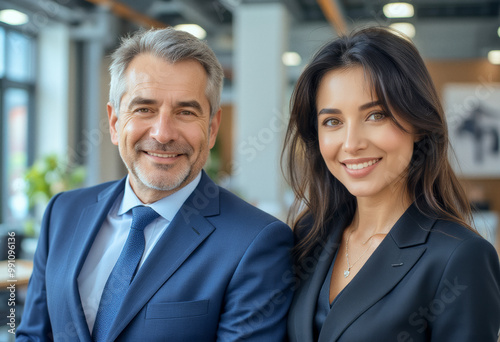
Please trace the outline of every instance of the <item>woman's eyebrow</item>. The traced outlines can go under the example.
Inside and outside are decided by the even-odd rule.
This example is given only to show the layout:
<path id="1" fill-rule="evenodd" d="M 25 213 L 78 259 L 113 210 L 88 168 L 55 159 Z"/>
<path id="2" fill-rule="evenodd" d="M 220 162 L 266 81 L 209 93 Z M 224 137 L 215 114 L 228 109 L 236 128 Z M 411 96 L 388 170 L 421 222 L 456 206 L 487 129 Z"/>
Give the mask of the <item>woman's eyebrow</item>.
<path id="1" fill-rule="evenodd" d="M 343 112 L 339 109 L 335 108 L 324 108 L 319 111 L 318 115 L 327 114 L 340 114 Z M 379 101 L 371 101 L 373 102 L 369 102 L 360 106 L 359 105 L 359 110 L 362 111 L 379 105 L 382 103 Z"/>
<path id="2" fill-rule="evenodd" d="M 318 115 L 327 114 L 340 114 L 342 113 L 341 110 L 334 108 L 324 108 L 319 111 Z"/>
<path id="3" fill-rule="evenodd" d="M 372 107 L 374 107 L 379 105 L 382 103 L 379 101 L 373 101 L 368 103 L 367 103 L 360 106 L 359 109 L 360 111 L 368 109 Z"/>

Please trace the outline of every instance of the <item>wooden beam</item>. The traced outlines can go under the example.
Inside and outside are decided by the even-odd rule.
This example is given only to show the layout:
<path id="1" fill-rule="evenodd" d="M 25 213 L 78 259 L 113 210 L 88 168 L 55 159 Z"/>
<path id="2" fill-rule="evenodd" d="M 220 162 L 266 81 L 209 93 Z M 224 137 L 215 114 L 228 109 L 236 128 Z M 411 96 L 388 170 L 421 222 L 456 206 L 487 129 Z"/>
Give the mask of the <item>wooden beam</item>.
<path id="1" fill-rule="evenodd" d="M 339 35 L 345 34 L 347 30 L 347 26 L 337 2 L 339 0 L 317 0 L 318 3 L 323 13 L 335 30 Z"/>
<path id="2" fill-rule="evenodd" d="M 155 19 L 136 11 L 130 7 L 115 0 L 85 0 L 96 5 L 104 6 L 110 8 L 113 13 L 118 16 L 122 18 L 130 21 L 147 28 L 164 28 L 170 25 L 168 25 Z"/>

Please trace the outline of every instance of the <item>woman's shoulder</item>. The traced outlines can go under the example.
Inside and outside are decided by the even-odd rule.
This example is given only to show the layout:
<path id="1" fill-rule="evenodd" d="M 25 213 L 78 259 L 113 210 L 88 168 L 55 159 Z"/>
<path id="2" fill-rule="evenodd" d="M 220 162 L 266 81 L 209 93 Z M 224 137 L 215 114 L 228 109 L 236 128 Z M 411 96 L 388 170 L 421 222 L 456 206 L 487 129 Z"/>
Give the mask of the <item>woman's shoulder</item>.
<path id="1" fill-rule="evenodd" d="M 478 259 L 498 259 L 498 255 L 493 245 L 476 232 L 456 222 L 441 219 L 437 219 L 430 232 L 428 240 L 429 247 L 436 247 L 433 249 L 439 251 L 443 258 L 446 254 L 449 259 L 461 259 L 463 256 L 469 260 Z"/>
<path id="2" fill-rule="evenodd" d="M 484 238 L 475 231 L 457 222 L 447 220 L 443 219 L 436 219 L 430 231 L 430 235 L 435 238 L 445 241 L 453 245 L 457 245 L 463 242 L 463 241 L 470 240 L 479 242 L 483 241 L 487 242 Z"/>

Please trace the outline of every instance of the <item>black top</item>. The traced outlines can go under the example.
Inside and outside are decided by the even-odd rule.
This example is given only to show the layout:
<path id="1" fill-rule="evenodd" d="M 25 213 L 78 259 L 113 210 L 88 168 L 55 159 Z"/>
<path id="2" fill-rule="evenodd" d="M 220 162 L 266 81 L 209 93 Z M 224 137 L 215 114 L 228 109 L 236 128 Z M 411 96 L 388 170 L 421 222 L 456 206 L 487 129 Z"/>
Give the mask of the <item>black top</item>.
<path id="1" fill-rule="evenodd" d="M 320 291 L 318 298 L 316 312 L 314 318 L 314 341 L 318 339 L 319 335 L 327 316 L 330 312 L 332 306 L 340 294 L 340 292 L 331 304 L 329 301 L 330 282 L 334 264 L 336 259 L 336 254 L 332 262 L 329 270 L 326 276 Z"/>

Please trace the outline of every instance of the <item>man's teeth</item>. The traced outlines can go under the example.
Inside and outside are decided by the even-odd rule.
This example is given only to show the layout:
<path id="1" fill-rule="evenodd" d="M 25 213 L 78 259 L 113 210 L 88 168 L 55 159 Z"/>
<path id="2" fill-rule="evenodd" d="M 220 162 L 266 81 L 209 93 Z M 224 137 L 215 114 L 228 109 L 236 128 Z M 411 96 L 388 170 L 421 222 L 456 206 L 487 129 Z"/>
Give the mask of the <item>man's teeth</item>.
<path id="1" fill-rule="evenodd" d="M 148 152 L 149 155 L 157 157 L 168 158 L 172 158 L 177 156 L 177 154 L 160 154 L 156 153 Z"/>
<path id="2" fill-rule="evenodd" d="M 347 168 L 353 170 L 357 170 L 365 168 L 374 164 L 380 160 L 378 159 L 376 159 L 371 161 L 357 164 L 345 164 Z"/>

